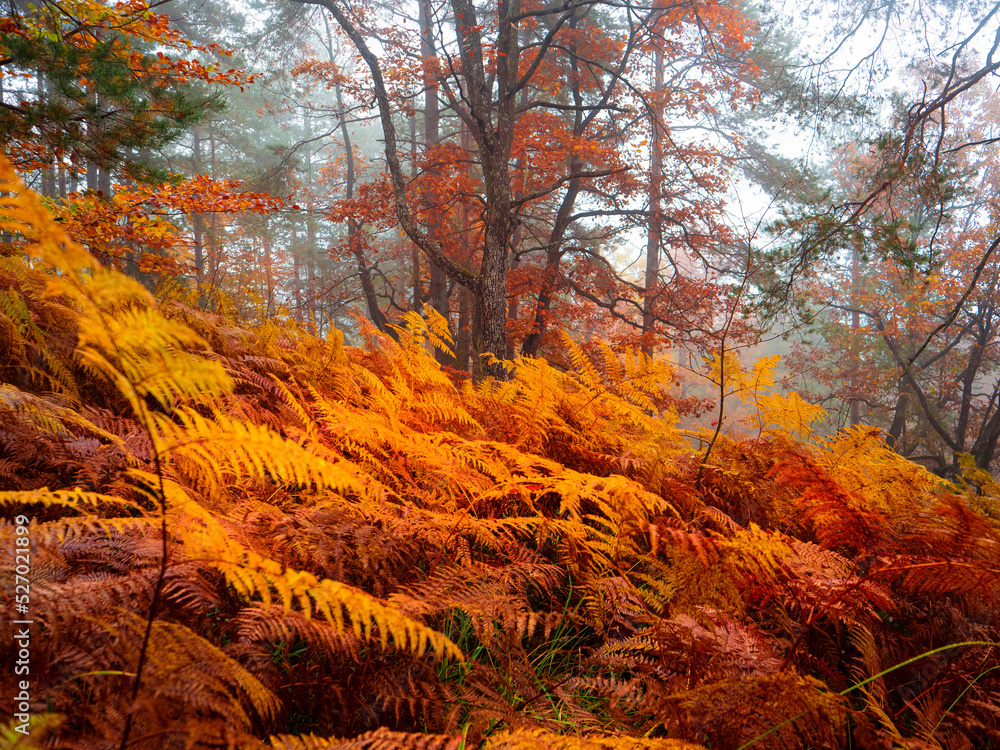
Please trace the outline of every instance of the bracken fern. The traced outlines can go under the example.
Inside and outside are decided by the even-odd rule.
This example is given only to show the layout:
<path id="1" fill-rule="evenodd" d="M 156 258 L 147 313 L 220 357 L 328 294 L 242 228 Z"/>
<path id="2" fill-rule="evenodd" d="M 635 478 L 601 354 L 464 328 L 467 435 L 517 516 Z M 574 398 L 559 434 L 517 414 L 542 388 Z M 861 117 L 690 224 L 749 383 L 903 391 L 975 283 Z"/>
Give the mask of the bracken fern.
<path id="1" fill-rule="evenodd" d="M 678 423 L 671 368 L 643 355 L 564 341 L 572 372 L 535 358 L 509 362 L 509 379 L 468 381 L 440 368 L 431 350 L 450 346 L 440 318 L 409 315 L 391 337 L 367 328 L 365 348 L 346 347 L 338 331 L 318 338 L 289 320 L 250 326 L 174 301 L 159 303 L 135 282 L 101 265 L 69 240 L 5 164 L 0 167 L 0 229 L 15 240 L 0 254 L 0 588 L 0 616 L 13 619 L 13 515 L 31 515 L 34 716 L 26 739 L 8 723 L 0 737 L 54 747 L 127 747 L 424 748 L 616 748 L 983 746 L 1000 741 L 997 593 L 1000 587 L 996 486 L 982 476 L 949 486 L 891 452 L 875 430 L 854 429 L 811 444 L 801 442 L 819 411 L 774 393 L 769 359 L 746 372 L 727 362 L 731 385 L 753 410 L 754 439 L 718 438 L 707 463 Z M 15 656 L 7 643 L 0 668 L 12 675 Z M 0 701 L 11 706 L 15 683 L 1 682 Z M 923 654 L 957 640 L 968 645 Z"/>

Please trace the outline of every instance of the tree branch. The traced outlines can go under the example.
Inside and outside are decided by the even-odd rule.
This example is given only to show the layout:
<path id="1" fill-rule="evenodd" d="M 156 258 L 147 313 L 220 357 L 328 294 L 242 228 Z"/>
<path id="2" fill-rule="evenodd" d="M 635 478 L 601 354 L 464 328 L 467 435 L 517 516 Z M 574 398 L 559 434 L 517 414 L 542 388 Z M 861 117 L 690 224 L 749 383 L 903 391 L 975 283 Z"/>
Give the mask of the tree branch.
<path id="1" fill-rule="evenodd" d="M 378 59 L 370 50 L 358 29 L 333 0 L 289 0 L 294 3 L 319 6 L 328 10 L 348 36 L 368 66 L 372 76 L 379 113 L 385 139 L 385 153 L 394 195 L 397 218 L 406 235 L 452 279 L 478 294 L 480 283 L 478 276 L 463 268 L 445 255 L 439 242 L 433 240 L 419 228 L 409 208 L 405 181 L 397 152 L 397 139 L 395 125 L 392 118 L 392 110 Z"/>

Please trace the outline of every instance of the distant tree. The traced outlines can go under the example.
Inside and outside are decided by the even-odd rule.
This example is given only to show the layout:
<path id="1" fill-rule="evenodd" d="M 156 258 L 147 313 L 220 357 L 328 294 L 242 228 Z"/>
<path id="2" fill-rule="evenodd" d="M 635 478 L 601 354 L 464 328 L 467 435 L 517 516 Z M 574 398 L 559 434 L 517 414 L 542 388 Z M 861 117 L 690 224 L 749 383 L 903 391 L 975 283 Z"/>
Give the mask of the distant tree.
<path id="1" fill-rule="evenodd" d="M 206 113 L 222 105 L 216 93 L 195 87 L 195 82 L 243 85 L 248 79 L 242 72 L 213 62 L 197 60 L 192 54 L 224 59 L 232 53 L 215 43 L 193 43 L 170 24 L 168 16 L 151 11 L 149 3 L 137 0 L 108 4 L 78 0 L 39 0 L 35 3 L 13 2 L 7 6 L 9 15 L 0 19 L 0 71 L 3 75 L 0 102 L 0 139 L 7 157 L 22 171 L 40 170 L 43 192 L 63 194 L 85 176 L 85 187 L 109 192 L 112 172 L 126 165 L 129 176 L 140 179 L 144 171 L 141 156 L 171 143 Z"/>
<path id="2" fill-rule="evenodd" d="M 709 80 L 723 87 L 730 105 L 753 98 L 753 90 L 742 85 L 753 66 L 735 58 L 734 52 L 745 47 L 749 28 L 736 8 L 713 2 L 620 7 L 598 2 L 560 4 L 508 2 L 479 7 L 465 0 L 427 4 L 410 29 L 379 19 L 378 11 L 327 0 L 293 0 L 326 8 L 359 52 L 372 77 L 368 85 L 380 112 L 394 213 L 404 233 L 452 283 L 468 289 L 474 301 L 473 350 L 478 355 L 508 356 L 508 314 L 519 314 L 518 297 L 530 293 L 531 304 L 524 325 L 518 325 L 525 354 L 537 354 L 555 303 L 564 294 L 642 328 L 643 285 L 622 279 L 600 249 L 618 231 L 610 226 L 619 219 L 621 229 L 645 222 L 650 210 L 642 205 L 645 179 L 635 154 L 650 108 L 648 51 L 658 46 L 676 64 L 668 106 L 688 114 L 712 106 Z M 424 104 L 425 151 L 418 181 L 411 182 L 403 167 L 406 155 L 396 114 L 412 106 L 408 98 L 412 80 L 429 93 Z M 710 175 L 718 158 L 712 147 L 668 140 L 677 173 L 691 187 L 690 195 L 718 190 Z M 676 224 L 689 243 L 709 234 L 699 224 L 719 203 L 708 196 L 664 210 Z M 449 120 L 450 139 L 436 142 L 432 112 L 440 97 L 440 117 Z M 703 82 L 687 78 L 692 65 L 700 66 Z M 385 52 L 380 58 L 369 45 L 377 38 Z M 507 278 L 513 264 L 529 276 Z M 501 374 L 502 368 L 487 364 L 486 373 Z M 474 219 L 462 225 L 467 210 Z"/>
<path id="3" fill-rule="evenodd" d="M 902 454 L 921 459 L 942 474 L 957 472 L 963 454 L 970 454 L 980 468 L 991 466 L 1000 437 L 1000 279 L 995 260 L 1000 242 L 995 226 L 1000 214 L 1000 172 L 995 145 L 988 143 L 1000 104 L 996 92 L 982 84 L 956 100 L 951 110 L 953 131 L 940 144 L 941 158 L 919 162 L 924 167 L 893 176 L 891 189 L 872 191 L 872 178 L 885 168 L 886 150 L 895 153 L 901 141 L 885 137 L 867 151 L 843 150 L 834 171 L 841 190 L 833 200 L 866 206 L 854 223 L 825 223 L 829 260 L 815 266 L 811 287 L 822 346 L 807 348 L 790 360 L 796 370 L 812 379 L 815 397 L 845 403 L 851 424 L 865 422 L 884 426 L 889 442 Z M 814 216 L 808 230 L 818 233 L 820 220 Z M 979 142 L 955 144 L 956 137 Z"/>

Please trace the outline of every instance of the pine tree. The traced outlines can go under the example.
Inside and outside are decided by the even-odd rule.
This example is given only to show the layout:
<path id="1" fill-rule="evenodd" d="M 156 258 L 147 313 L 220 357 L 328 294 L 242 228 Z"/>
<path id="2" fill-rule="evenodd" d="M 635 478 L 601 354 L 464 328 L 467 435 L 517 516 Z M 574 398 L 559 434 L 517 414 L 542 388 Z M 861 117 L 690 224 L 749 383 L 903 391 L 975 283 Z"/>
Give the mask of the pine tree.
<path id="1" fill-rule="evenodd" d="M 0 137 L 6 156 L 22 171 L 42 169 L 42 188 L 55 193 L 55 172 L 59 171 L 61 192 L 65 192 L 67 171 L 71 190 L 86 173 L 86 187 L 109 191 L 112 172 L 127 164 L 127 174 L 136 179 L 149 172 L 142 157 L 171 143 L 207 113 L 223 106 L 219 95 L 199 83 L 243 83 L 247 79 L 242 73 L 186 57 L 194 53 L 223 57 L 230 53 L 216 44 L 195 44 L 170 25 L 169 17 L 152 12 L 146 2 L 128 2 L 110 6 L 73 0 L 59 4 L 46 1 L 35 4 L 11 3 L 8 16 L 0 19 L 0 67 L 4 84 L 0 106 Z"/>

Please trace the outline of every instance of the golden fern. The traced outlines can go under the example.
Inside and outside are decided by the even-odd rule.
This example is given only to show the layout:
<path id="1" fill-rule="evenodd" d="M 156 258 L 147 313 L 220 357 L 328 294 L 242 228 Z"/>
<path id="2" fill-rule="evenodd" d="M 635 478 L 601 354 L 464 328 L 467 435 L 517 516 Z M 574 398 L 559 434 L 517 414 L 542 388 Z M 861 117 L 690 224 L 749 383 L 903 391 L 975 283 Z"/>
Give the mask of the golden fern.
<path id="1" fill-rule="evenodd" d="M 464 745 L 462 736 L 453 737 L 438 735 L 395 732 L 382 728 L 351 739 L 321 738 L 314 735 L 294 736 L 284 735 L 271 737 L 271 746 L 278 750 L 460 750 Z"/>
<path id="2" fill-rule="evenodd" d="M 367 348 L 346 347 L 339 331 L 319 339 L 291 320 L 271 319 L 248 328 L 230 315 L 185 308 L 178 290 L 163 304 L 68 241 L 5 167 L 0 227 L 15 238 L 19 253 L 0 259 L 0 342 L 6 343 L 0 388 L 0 505 L 12 514 L 32 514 L 33 617 L 47 634 L 36 641 L 37 711 L 50 706 L 65 717 L 45 742 L 57 746 L 118 747 L 126 730 L 130 746 L 261 747 L 270 732 L 272 747 L 740 747 L 831 747 L 845 744 L 851 695 L 857 745 L 874 747 L 887 740 L 979 744 L 996 733 L 1000 680 L 996 607 L 998 537 L 986 478 L 970 473 L 968 487 L 947 487 L 891 452 L 871 430 L 852 430 L 803 446 L 816 410 L 776 391 L 772 359 L 745 370 L 727 358 L 725 387 L 743 398 L 760 433 L 751 441 L 721 435 L 698 482 L 699 454 L 677 423 L 673 368 L 639 353 L 566 341 L 572 372 L 532 358 L 510 363 L 510 379 L 472 382 L 439 367 L 432 350 L 450 346 L 443 318 L 408 315 L 394 337 L 366 330 Z M 3 617 L 10 616 L 16 564 L 6 555 L 0 563 Z M 976 644 L 924 659 L 923 650 L 960 639 Z M 0 519 L 0 544 L 8 549 L 18 530 Z M 131 701 L 142 650 L 144 677 Z"/>
<path id="3" fill-rule="evenodd" d="M 686 741 L 674 739 L 654 739 L 614 736 L 567 736 L 541 730 L 521 730 L 509 732 L 503 732 L 489 738 L 483 745 L 484 750 L 673 750 L 705 750 L 704 746 Z"/>

